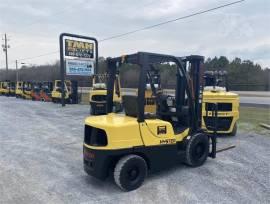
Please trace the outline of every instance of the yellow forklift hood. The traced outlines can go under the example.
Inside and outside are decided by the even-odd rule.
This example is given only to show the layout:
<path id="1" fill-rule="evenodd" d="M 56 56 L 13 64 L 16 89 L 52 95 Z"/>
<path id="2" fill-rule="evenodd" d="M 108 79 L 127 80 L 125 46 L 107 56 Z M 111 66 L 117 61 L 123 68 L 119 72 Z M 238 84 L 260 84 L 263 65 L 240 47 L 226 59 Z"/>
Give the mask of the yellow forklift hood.
<path id="1" fill-rule="evenodd" d="M 99 147 L 100 146 L 90 146 L 85 144 L 83 144 L 89 148 L 94 149 L 106 149 L 110 150 L 114 149 L 131 148 L 135 146 L 139 146 L 143 145 L 143 143 L 140 134 L 139 127 L 139 123 L 137 122 L 137 118 L 133 117 L 130 117 L 123 114 L 119 114 L 111 113 L 107 115 L 93 116 L 91 116 L 87 117 L 85 121 L 85 125 L 88 125 L 92 127 L 101 129 L 105 131 L 108 137 L 107 136 L 108 141 L 108 145 Z"/>
<path id="2" fill-rule="evenodd" d="M 121 114 L 109 113 L 111 114 L 96 116 L 90 116 L 85 119 L 85 124 L 91 126 L 93 126 L 99 128 L 104 129 L 112 127 L 129 127 L 133 125 L 139 126 L 138 125 L 137 118 L 133 117 L 126 116 L 125 114 Z"/>

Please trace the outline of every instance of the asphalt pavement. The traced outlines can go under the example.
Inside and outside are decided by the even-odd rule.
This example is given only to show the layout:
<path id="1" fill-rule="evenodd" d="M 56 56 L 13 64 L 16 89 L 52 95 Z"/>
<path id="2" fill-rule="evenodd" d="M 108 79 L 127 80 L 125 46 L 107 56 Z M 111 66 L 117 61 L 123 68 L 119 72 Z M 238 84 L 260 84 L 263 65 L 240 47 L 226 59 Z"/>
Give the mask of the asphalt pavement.
<path id="1" fill-rule="evenodd" d="M 240 96 L 240 104 L 248 104 L 252 106 L 252 105 L 257 106 L 263 106 L 270 107 L 270 97 L 266 96 L 265 97 L 249 96 Z"/>
<path id="2" fill-rule="evenodd" d="M 219 153 L 216 159 L 208 159 L 204 165 L 198 168 L 191 168 L 184 165 L 179 165 L 165 171 L 150 175 L 142 187 L 132 192 L 122 192 L 113 182 L 111 178 L 103 182 L 89 176 L 83 171 L 82 151 L 84 124 L 84 120 L 89 114 L 89 105 L 68 105 L 64 108 L 57 104 L 28 101 L 0 96 L 0 203 L 112 203 L 238 203 L 270 203 L 270 137 L 240 131 L 236 137 L 222 137 L 218 139 L 218 149 L 235 143 L 236 148 Z"/>

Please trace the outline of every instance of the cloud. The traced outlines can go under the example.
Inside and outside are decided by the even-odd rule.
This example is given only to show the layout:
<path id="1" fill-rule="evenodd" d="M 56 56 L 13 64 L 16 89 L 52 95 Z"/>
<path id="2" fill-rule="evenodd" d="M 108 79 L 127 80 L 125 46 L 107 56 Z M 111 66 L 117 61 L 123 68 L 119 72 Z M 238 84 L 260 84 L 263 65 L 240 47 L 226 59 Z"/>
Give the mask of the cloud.
<path id="1" fill-rule="evenodd" d="M 180 0 L 169 0 L 165 1 L 159 0 L 116 0 L 112 1 L 102 0 L 94 0 L 82 1 L 66 0 L 60 1 L 50 0 L 44 1 L 26 0 L 22 2 L 18 0 L 12 0 L 0 4 L 1 22 L 2 20 L 1 32 L 6 30 L 11 36 L 10 60 L 34 56 L 59 49 L 58 37 L 61 32 L 68 32 L 92 36 L 101 39 L 175 18 L 230 2 L 226 0 L 217 1 L 213 0 L 192 0 L 188 1 Z M 251 1 L 247 0 L 242 3 L 215 11 L 144 31 L 117 39 L 100 43 L 100 55 L 107 56 L 114 56 L 125 53 L 130 53 L 138 51 L 151 51 L 178 55 L 199 54 L 212 57 L 224 55 L 230 58 L 239 57 L 256 61 L 265 67 L 270 66 L 268 56 L 265 52 L 269 47 L 270 39 L 269 35 L 270 29 L 269 25 L 270 17 L 270 2 L 266 0 Z M 29 60 L 29 62 L 38 64 L 57 60 L 58 54 Z M 30 26 L 24 26 L 38 19 L 37 23 Z"/>

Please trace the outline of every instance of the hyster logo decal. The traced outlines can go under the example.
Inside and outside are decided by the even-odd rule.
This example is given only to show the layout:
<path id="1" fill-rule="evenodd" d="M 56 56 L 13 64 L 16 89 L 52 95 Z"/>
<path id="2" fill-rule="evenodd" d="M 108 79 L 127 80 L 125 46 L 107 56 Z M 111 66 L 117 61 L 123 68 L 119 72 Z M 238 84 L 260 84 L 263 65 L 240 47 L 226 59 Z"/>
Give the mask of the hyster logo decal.
<path id="1" fill-rule="evenodd" d="M 71 40 L 69 39 L 65 39 L 65 56 L 79 57 L 82 58 L 93 58 L 94 54 L 93 55 L 94 49 L 94 44 L 92 43 L 80 41 Z"/>
<path id="2" fill-rule="evenodd" d="M 166 126 L 158 126 L 157 128 L 157 132 L 158 136 L 160 134 L 166 134 L 167 133 L 166 128 Z"/>
<path id="3" fill-rule="evenodd" d="M 164 140 L 160 140 L 160 144 L 172 144 L 176 143 L 176 139 L 162 139 Z"/>

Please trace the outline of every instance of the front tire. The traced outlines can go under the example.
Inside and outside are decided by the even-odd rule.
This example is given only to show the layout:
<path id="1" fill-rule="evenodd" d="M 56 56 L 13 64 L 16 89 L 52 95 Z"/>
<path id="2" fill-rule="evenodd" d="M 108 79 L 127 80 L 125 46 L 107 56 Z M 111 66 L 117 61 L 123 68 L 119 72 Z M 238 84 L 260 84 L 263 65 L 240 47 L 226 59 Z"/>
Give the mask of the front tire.
<path id="1" fill-rule="evenodd" d="M 144 181 L 147 175 L 147 165 L 144 159 L 141 157 L 137 155 L 128 155 L 123 157 L 118 161 L 114 170 L 114 178 L 115 182 L 122 190 L 127 191 L 131 191 L 136 189 L 140 187 Z"/>
<path id="2" fill-rule="evenodd" d="M 90 115 L 96 115 L 95 112 L 94 108 L 91 104 L 90 106 Z"/>
<path id="3" fill-rule="evenodd" d="M 191 137 L 188 142 L 186 149 L 186 164 L 192 167 L 196 167 L 200 166 L 206 161 L 209 154 L 209 139 L 207 135 L 200 133 L 197 134 L 192 136 Z"/>
<path id="4" fill-rule="evenodd" d="M 236 136 L 237 132 L 237 123 L 235 123 L 232 131 L 230 134 L 232 136 Z"/>

